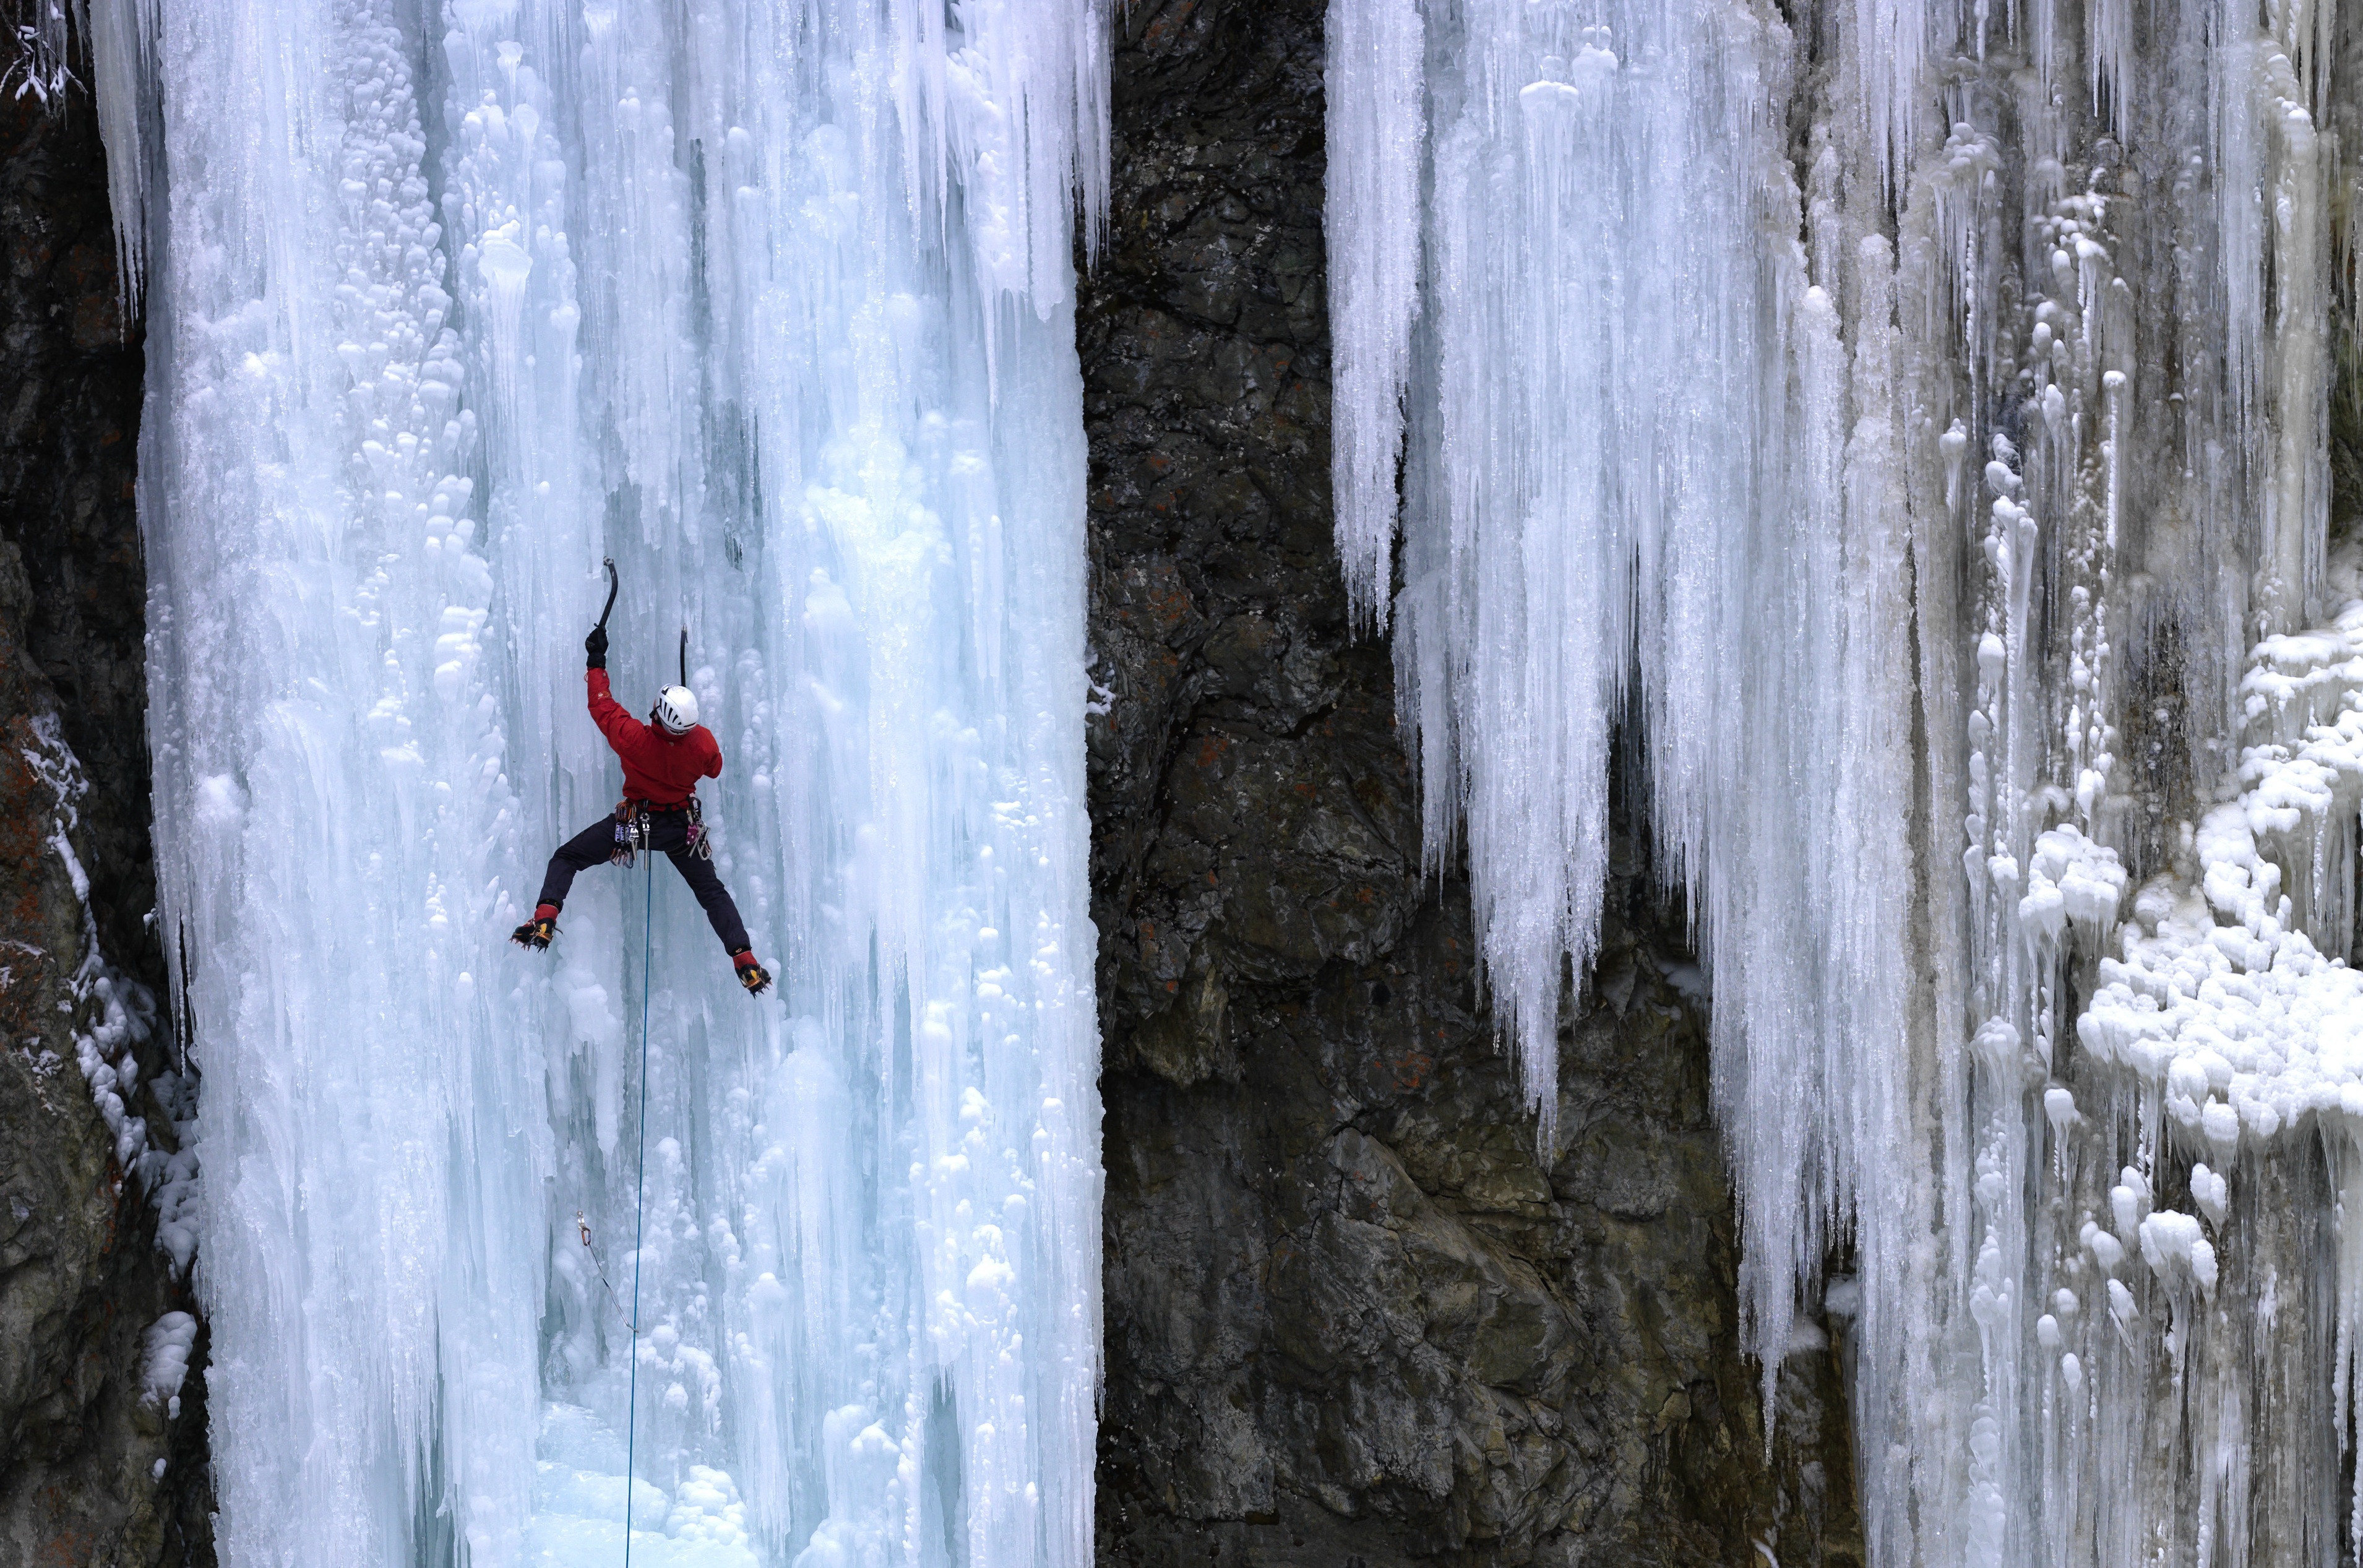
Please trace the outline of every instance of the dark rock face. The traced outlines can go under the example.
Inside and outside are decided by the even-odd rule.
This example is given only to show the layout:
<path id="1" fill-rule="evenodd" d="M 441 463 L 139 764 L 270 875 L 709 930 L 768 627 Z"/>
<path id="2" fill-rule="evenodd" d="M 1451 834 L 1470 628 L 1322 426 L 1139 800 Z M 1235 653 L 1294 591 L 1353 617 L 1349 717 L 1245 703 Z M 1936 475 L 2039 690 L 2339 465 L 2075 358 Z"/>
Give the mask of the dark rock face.
<path id="1" fill-rule="evenodd" d="M 1320 0 L 1145 0 L 1123 17 L 1115 72 L 1116 161 L 1107 251 L 1085 287 L 1081 331 L 1092 471 L 1093 680 L 1110 695 L 1090 738 L 1105 1099 L 1106 1387 L 1099 1462 L 1103 1563 L 1759 1562 L 1758 1540 L 1786 1565 L 1860 1561 L 1845 1419 L 1831 1351 L 1792 1356 L 1769 1465 L 1755 1369 L 1738 1356 L 1732 1206 L 1706 1102 L 1706 1048 L 1681 912 L 1667 907 L 1628 828 L 1597 967 L 1562 1027 L 1561 1151 L 1546 1165 L 1472 981 L 1466 886 L 1422 882 L 1419 809 L 1392 721 L 1392 674 L 1383 644 L 1350 639 L 1329 518 Z"/>
<path id="2" fill-rule="evenodd" d="M 167 1029 L 153 1012 L 165 983 L 162 951 L 146 924 L 154 901 L 144 704 L 144 582 L 132 492 L 142 360 L 138 333 L 122 330 L 104 159 L 88 95 L 77 90 L 51 110 L 29 95 L 0 100 L 0 227 L 7 261 L 0 306 L 0 863 L 9 867 L 0 899 L 0 1563 L 129 1565 L 212 1563 L 201 1375 L 182 1382 L 177 1407 L 147 1388 L 151 1328 L 169 1312 L 194 1312 L 187 1284 L 158 1244 L 157 1168 L 189 1108 Z M 126 1116 L 145 1120 L 148 1172 L 130 1171 L 84 1067 L 100 1062 Z M 190 1370 L 203 1367 L 201 1331 Z"/>
<path id="3" fill-rule="evenodd" d="M 137 322 L 127 335 L 119 308 L 116 250 L 95 113 L 85 92 L 73 92 L 53 112 L 27 96 L 0 108 L 0 229 L 7 246 L 0 304 L 0 534 L 19 550 L 30 600 L 17 633 L 38 675 L 60 698 L 65 739 L 94 780 L 119 783 L 132 797 L 124 810 L 88 813 L 93 853 L 87 863 L 109 953 L 129 955 L 153 947 L 144 918 L 154 905 L 145 729 L 145 583 L 133 492 L 144 358 Z"/>

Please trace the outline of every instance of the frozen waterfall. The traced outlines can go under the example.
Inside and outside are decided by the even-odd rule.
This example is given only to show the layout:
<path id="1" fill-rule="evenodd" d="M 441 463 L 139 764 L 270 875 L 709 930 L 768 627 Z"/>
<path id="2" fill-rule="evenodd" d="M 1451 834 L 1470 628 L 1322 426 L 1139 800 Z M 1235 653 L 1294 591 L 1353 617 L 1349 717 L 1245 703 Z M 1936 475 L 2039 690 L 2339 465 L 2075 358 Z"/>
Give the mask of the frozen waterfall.
<path id="1" fill-rule="evenodd" d="M 2363 1337 L 2363 989 L 2352 966 L 2363 745 L 2363 545 L 2332 512 L 2329 416 L 2336 356 L 2350 359 L 2363 39 L 2329 0 L 1961 4 L 1955 0 L 1331 0 L 1329 138 L 1339 549 L 1359 606 L 1393 629 L 1404 728 L 1419 748 L 1431 855 L 1466 851 L 1489 984 L 1548 1140 L 1563 962 L 1589 958 L 1599 929 L 1612 748 L 1621 725 L 1640 749 L 1656 840 L 1686 895 L 1713 986 L 1714 1084 L 1742 1212 L 1744 1322 L 1770 1391 L 1800 1309 L 1843 1329 L 1873 1560 L 1880 1564 L 2338 1562 Z"/>
<path id="2" fill-rule="evenodd" d="M 1095 225 L 1106 178 L 1108 34 L 1099 6 L 1043 0 L 722 0 L 689 7 L 647 0 L 95 0 L 92 31 L 126 257 L 145 268 L 150 383 L 141 455 L 161 916 L 205 1076 L 199 1284 L 211 1318 L 213 1451 L 226 1563 L 605 1564 L 620 1562 L 628 1487 L 638 1562 L 1080 1565 L 1090 1558 L 1102 1187 L 1083 808 L 1083 455 L 1071 276 L 1078 211 Z M 780 989 L 751 1004 L 671 867 L 586 873 L 547 956 L 507 948 L 552 847 L 613 806 L 617 772 L 584 712 L 576 646 L 598 611 L 606 553 L 623 573 L 611 667 L 627 706 L 671 678 L 677 630 L 727 770 L 704 793 L 722 869 Z M 649 1139 L 639 1336 L 626 1328 L 636 1252 L 635 1127 Z M 637 1363 L 638 1423 L 627 1475 L 627 1370 Z"/>

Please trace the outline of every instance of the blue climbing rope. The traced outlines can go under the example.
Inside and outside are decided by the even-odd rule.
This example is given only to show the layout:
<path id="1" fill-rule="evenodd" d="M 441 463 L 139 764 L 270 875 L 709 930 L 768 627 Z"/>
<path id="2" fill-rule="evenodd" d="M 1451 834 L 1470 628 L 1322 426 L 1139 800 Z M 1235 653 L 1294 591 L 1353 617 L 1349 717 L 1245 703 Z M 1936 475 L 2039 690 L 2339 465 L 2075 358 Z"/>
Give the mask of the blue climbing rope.
<path id="1" fill-rule="evenodd" d="M 624 1564 L 627 1568 L 631 1558 L 632 1510 L 636 1478 L 638 1318 L 640 1296 L 641 1257 L 644 1246 L 645 1140 L 649 1089 L 648 1068 L 652 942 L 653 854 L 646 854 L 648 872 L 644 902 L 643 1006 L 636 1195 L 636 1222 L 631 1322 L 631 1357 L 627 1416 L 627 1509 L 625 1521 Z"/>

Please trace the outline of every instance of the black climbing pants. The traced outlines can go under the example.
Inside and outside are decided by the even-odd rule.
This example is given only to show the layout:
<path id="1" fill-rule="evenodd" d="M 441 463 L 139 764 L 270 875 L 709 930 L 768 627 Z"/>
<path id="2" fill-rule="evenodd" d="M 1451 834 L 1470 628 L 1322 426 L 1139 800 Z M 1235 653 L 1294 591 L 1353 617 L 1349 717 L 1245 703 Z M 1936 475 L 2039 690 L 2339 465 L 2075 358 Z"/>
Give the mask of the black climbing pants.
<path id="1" fill-rule="evenodd" d="M 750 946 L 745 927 L 731 897 L 709 860 L 691 852 L 687 843 L 688 814 L 684 811 L 656 811 L 649 814 L 647 850 L 665 853 L 686 882 L 727 951 L 734 953 Z M 567 841 L 551 856 L 539 895 L 539 903 L 561 907 L 577 873 L 608 860 L 616 848 L 616 819 L 610 815 Z"/>

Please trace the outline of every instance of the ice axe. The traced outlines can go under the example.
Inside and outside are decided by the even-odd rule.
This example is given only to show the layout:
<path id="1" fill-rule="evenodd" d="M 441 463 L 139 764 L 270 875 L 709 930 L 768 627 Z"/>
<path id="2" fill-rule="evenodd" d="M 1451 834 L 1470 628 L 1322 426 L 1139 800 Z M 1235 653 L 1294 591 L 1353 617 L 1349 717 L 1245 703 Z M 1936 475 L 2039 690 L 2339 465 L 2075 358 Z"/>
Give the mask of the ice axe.
<path id="1" fill-rule="evenodd" d="M 616 568 L 612 557 L 603 558 L 603 563 L 610 580 L 610 590 L 597 624 L 603 631 L 606 626 L 619 592 L 619 581 Z M 678 658 L 680 675 L 679 684 L 687 687 L 686 656 L 688 637 L 688 628 L 684 623 L 680 633 Z"/>

